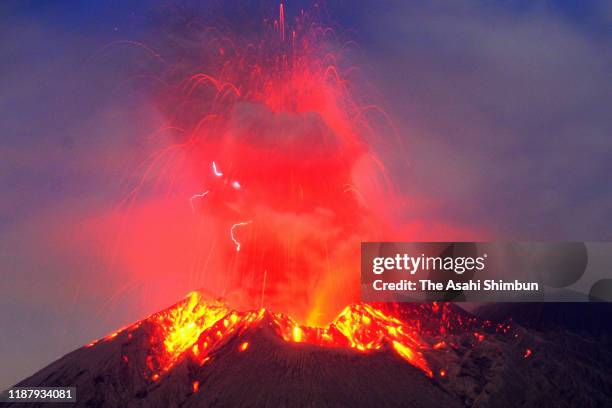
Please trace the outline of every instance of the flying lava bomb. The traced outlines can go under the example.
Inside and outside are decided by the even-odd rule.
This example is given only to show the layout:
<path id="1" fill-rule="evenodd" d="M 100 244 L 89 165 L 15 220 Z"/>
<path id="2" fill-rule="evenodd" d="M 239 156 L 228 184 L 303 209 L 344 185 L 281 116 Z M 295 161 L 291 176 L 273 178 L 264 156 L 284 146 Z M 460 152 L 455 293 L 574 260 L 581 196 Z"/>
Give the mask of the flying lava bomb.
<path id="1" fill-rule="evenodd" d="M 171 139 L 152 154 L 114 215 L 120 221 L 104 219 L 99 223 L 109 230 L 119 224 L 110 269 L 120 270 L 122 287 L 109 303 L 134 287 L 145 286 L 146 302 L 155 297 L 150 292 L 173 292 L 186 285 L 188 294 L 170 307 L 149 310 L 150 315 L 70 353 L 20 382 L 17 386 L 76 387 L 76 407 L 215 407 L 342 406 L 410 407 L 571 406 L 604 406 L 612 386 L 609 371 L 610 349 L 592 328 L 602 327 L 597 308 L 578 316 L 558 305 L 489 305 L 474 315 L 450 303 L 365 303 L 359 301 L 360 242 L 408 240 L 423 232 L 392 215 L 406 202 L 394 189 L 373 141 L 384 140 L 402 155 L 403 149 L 391 120 L 351 76 L 357 70 L 343 59 L 346 45 L 332 29 L 320 24 L 318 5 L 289 17 L 281 3 L 270 18 L 231 25 L 186 18 L 176 24 L 184 35 L 176 35 L 174 51 L 162 56 L 144 44 L 128 43 L 145 50 L 165 70 L 154 78 L 160 86 L 154 99 L 166 122 L 161 131 Z M 464 264 L 447 268 L 462 275 Z M 179 270 L 189 263 L 189 275 Z M 435 224 L 424 228 L 435 232 Z"/>
<path id="2" fill-rule="evenodd" d="M 318 24 L 315 11 L 302 11 L 288 21 L 281 3 L 274 19 L 262 21 L 256 29 L 236 33 L 221 29 L 204 30 L 198 34 L 202 55 L 187 63 L 179 56 L 174 67 L 161 77 L 166 85 L 159 93 L 159 107 L 168 119 L 167 128 L 175 130 L 176 143 L 162 150 L 151 165 L 157 164 L 161 157 L 180 156 L 182 169 L 193 177 L 192 192 L 184 196 L 185 207 L 190 208 L 194 224 L 203 224 L 202 235 L 214 243 L 195 250 L 211 255 L 213 267 L 200 267 L 193 289 L 204 287 L 242 310 L 265 306 L 291 315 L 299 321 L 319 325 L 328 324 L 346 305 L 359 300 L 359 243 L 364 240 L 389 238 L 394 226 L 382 207 L 394 201 L 391 185 L 387 179 L 384 165 L 367 142 L 370 137 L 393 137 L 391 124 L 377 105 L 357 103 L 355 86 L 345 78 L 334 31 Z M 378 135 L 377 129 L 382 119 L 388 134 Z"/>

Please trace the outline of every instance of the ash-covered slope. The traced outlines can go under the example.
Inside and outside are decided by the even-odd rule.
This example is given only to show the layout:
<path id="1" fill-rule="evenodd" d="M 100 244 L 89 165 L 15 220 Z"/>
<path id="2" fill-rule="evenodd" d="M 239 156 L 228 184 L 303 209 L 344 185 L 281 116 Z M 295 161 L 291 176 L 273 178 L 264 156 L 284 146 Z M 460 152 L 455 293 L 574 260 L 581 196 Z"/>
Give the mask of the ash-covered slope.
<path id="1" fill-rule="evenodd" d="M 442 404 L 448 407 L 462 406 L 457 398 L 449 394 L 421 371 L 399 357 L 388 347 L 367 354 L 341 347 L 323 347 L 311 344 L 286 342 L 275 333 L 270 316 L 265 316 L 257 325 L 228 337 L 207 356 L 208 360 L 204 364 L 192 358 L 184 358 L 156 379 L 150 378 L 147 360 L 151 352 L 149 339 L 155 330 L 147 321 L 131 332 L 125 331 L 110 339 L 71 353 L 23 381 L 18 385 L 77 386 L 77 406 L 90 407 L 276 407 L 322 406 L 430 407 Z"/>
<path id="2" fill-rule="evenodd" d="M 558 303 L 496 303 L 486 304 L 478 308 L 476 313 L 485 318 L 499 321 L 510 318 L 523 326 L 541 331 L 562 330 L 570 330 L 574 332 L 601 335 L 612 334 L 612 304 L 604 302 L 572 303 Z"/>
<path id="3" fill-rule="evenodd" d="M 477 391 L 472 393 L 473 406 L 499 406 L 606 407 L 612 404 L 612 328 L 610 322 L 610 303 L 497 303 L 484 305 L 476 311 L 479 316 L 506 321 L 510 336 L 493 336 L 482 342 L 480 346 L 468 351 L 458 363 L 462 377 Z M 523 360 L 499 357 L 523 351 Z M 450 386 L 462 393 L 470 389 L 469 384 L 462 392 L 457 382 Z"/>
<path id="4" fill-rule="evenodd" d="M 22 386 L 76 386 L 78 407 L 313 407 L 337 406 L 354 407 L 516 407 L 599 407 L 608 405 L 612 391 L 610 336 L 562 331 L 546 332 L 524 327 L 510 320 L 495 322 L 479 319 L 448 304 L 354 305 L 346 308 L 330 326 L 326 329 L 302 327 L 287 316 L 266 311 L 237 312 L 193 294 L 172 307 L 69 354 L 18 384 Z"/>

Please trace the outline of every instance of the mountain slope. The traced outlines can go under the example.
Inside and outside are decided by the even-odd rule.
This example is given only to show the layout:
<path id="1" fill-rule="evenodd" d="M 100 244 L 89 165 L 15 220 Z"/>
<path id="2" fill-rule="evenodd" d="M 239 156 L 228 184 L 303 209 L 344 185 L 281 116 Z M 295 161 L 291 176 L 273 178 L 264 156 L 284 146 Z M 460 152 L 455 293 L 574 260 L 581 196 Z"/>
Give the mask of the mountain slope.
<path id="1" fill-rule="evenodd" d="M 77 386 L 77 407 L 373 407 L 511 407 L 572 406 L 593 407 L 606 406 L 612 393 L 612 344 L 609 332 L 566 330 L 558 312 L 539 313 L 539 305 L 520 306 L 523 326 L 510 318 L 497 322 L 478 318 L 450 304 L 358 304 L 349 306 L 326 328 L 315 328 L 299 325 L 288 316 L 265 310 L 237 312 L 221 302 L 193 293 L 175 305 L 70 353 L 21 382 L 17 386 Z M 549 316 L 556 324 L 528 325 L 529 306 L 540 323 Z M 504 316 L 515 310 L 515 305 L 506 310 L 495 304 L 491 311 Z M 600 314 L 584 318 L 588 324 Z M 14 404 L 18 407 L 43 405 L 33 404 Z"/>

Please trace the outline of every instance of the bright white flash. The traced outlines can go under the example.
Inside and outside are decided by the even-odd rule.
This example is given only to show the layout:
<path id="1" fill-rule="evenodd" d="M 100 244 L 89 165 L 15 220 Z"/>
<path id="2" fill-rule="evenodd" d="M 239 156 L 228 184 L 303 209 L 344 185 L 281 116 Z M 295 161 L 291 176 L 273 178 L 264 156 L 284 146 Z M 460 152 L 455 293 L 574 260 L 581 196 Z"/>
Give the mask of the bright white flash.
<path id="1" fill-rule="evenodd" d="M 233 181 L 232 183 L 232 187 L 237 190 L 239 190 L 241 187 L 240 183 L 237 181 Z"/>

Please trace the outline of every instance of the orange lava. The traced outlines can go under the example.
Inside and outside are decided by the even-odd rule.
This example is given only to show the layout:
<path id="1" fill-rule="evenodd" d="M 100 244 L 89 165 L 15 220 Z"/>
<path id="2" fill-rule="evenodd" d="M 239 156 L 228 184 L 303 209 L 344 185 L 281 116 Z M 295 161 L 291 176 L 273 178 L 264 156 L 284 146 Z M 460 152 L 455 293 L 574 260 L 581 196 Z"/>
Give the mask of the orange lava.
<path id="1" fill-rule="evenodd" d="M 187 296 L 185 300 L 170 308 L 156 315 L 154 320 L 161 333 L 165 350 L 165 358 L 161 367 L 164 371 L 170 368 L 183 353 L 194 344 L 202 332 L 216 323 L 230 311 L 227 308 L 222 302 L 210 301 L 205 303 L 201 301 L 201 296 L 196 292 L 192 292 Z"/>
<path id="2" fill-rule="evenodd" d="M 387 344 L 400 357 L 421 370 L 428 376 L 433 377 L 432 371 L 420 351 L 430 347 L 419 336 L 416 329 L 395 317 L 368 304 L 356 304 L 346 307 L 328 327 L 312 327 L 299 324 L 288 315 L 272 312 L 262 309 L 255 311 L 239 312 L 230 309 L 222 302 L 215 300 L 207 300 L 198 292 L 192 292 L 182 301 L 170 308 L 150 318 L 156 328 L 156 335 L 164 349 L 158 351 L 158 365 L 161 373 L 168 370 L 181 359 L 188 356 L 203 365 L 210 359 L 209 352 L 217 346 L 224 344 L 249 329 L 255 327 L 262 322 L 268 322 L 278 336 L 286 342 L 312 344 L 324 347 L 344 347 L 360 352 L 367 352 L 381 349 Z M 251 345 L 245 341 L 238 346 L 238 351 L 245 352 Z"/>

